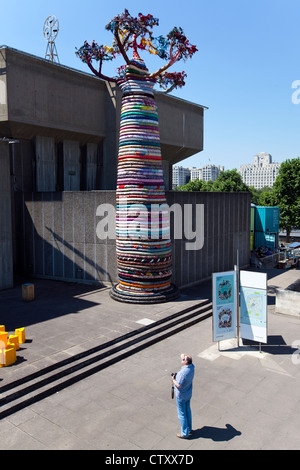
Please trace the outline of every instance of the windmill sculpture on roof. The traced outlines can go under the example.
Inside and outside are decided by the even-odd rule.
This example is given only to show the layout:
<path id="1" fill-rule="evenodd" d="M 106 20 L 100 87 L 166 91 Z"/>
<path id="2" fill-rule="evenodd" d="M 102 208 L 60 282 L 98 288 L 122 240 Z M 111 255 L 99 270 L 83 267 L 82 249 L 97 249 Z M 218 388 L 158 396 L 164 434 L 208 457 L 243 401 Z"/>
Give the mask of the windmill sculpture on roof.
<path id="1" fill-rule="evenodd" d="M 107 24 L 106 29 L 112 32 L 114 37 L 112 46 L 98 45 L 94 40 L 90 45 L 86 40 L 82 47 L 76 51 L 76 55 L 85 63 L 96 76 L 107 81 L 116 83 L 122 91 L 122 101 L 120 126 L 116 199 L 116 250 L 118 274 L 118 283 L 111 289 L 111 295 L 115 300 L 132 303 L 158 303 L 172 300 L 178 296 L 178 288 L 171 283 L 172 268 L 169 214 L 166 201 L 161 155 L 157 107 L 154 96 L 153 87 L 156 82 L 168 92 L 177 87 L 183 87 L 186 73 L 172 73 L 166 72 L 175 62 L 192 57 L 197 50 L 196 46 L 190 44 L 182 29 L 176 27 L 165 37 L 161 36 L 154 38 L 152 32 L 153 27 L 158 25 L 158 19 L 149 14 L 132 17 L 126 9 L 122 14 L 117 15 Z M 138 52 L 145 50 L 165 60 L 166 64 L 153 73 L 149 72 Z M 102 73 L 103 62 L 114 58 L 120 54 L 126 63 L 119 68 L 117 77 L 108 77 Z M 132 48 L 132 58 L 128 58 L 128 52 Z"/>
<path id="2" fill-rule="evenodd" d="M 43 32 L 44 37 L 47 41 L 47 47 L 46 51 L 45 58 L 51 61 L 51 62 L 55 62 L 59 63 L 59 60 L 57 51 L 55 43 L 55 40 L 58 34 L 59 30 L 59 24 L 58 20 L 55 15 L 52 15 L 48 16 L 44 23 Z"/>

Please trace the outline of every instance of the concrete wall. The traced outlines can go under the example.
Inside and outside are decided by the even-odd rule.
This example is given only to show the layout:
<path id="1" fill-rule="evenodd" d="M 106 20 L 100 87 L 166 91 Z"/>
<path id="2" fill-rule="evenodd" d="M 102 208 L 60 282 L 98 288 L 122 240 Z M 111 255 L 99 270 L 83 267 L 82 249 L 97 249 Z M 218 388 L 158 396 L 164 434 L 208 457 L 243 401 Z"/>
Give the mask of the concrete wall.
<path id="1" fill-rule="evenodd" d="M 249 193 L 224 193 L 202 192 L 183 192 L 171 191 L 166 194 L 169 207 L 178 203 L 189 221 L 186 225 L 183 218 L 180 231 L 178 221 L 174 227 L 174 220 L 171 214 L 171 237 L 173 241 L 173 261 L 174 281 L 176 285 L 183 286 L 196 283 L 200 280 L 210 277 L 213 272 L 232 270 L 237 261 L 237 249 L 239 253 L 239 266 L 245 266 L 249 264 L 250 242 L 250 209 L 251 205 Z M 182 240 L 174 238 L 174 228 L 183 234 L 192 221 L 192 231 L 203 229 L 203 247 L 198 249 L 187 249 L 187 235 Z M 192 206 L 192 220 L 187 210 L 188 205 Z M 201 232 L 196 235 L 199 243 L 201 240 Z M 198 213 L 196 218 L 196 208 L 198 204 Z M 203 214 L 201 214 L 201 205 L 203 209 Z M 194 224 L 198 222 L 198 229 Z M 199 223 L 199 219 L 205 223 Z"/>
<path id="2" fill-rule="evenodd" d="M 1 120 L 5 120 L 5 114 L 12 137 L 22 139 L 31 139 L 38 135 L 54 137 L 56 141 L 63 139 L 89 141 L 99 142 L 105 137 L 105 100 L 106 86 L 104 81 L 100 81 L 93 77 L 30 55 L 9 48 L 1 49 L 0 62 L 3 77 L 5 77 L 7 90 L 6 110 Z"/>
<path id="3" fill-rule="evenodd" d="M 80 193 L 79 190 L 116 190 L 117 163 L 121 100 L 121 89 L 93 76 L 5 46 L 0 46 L 0 136 L 16 140 L 10 147 L 10 163 L 8 159 L 8 146 L 0 150 L 1 176 L 0 188 L 1 194 L 0 209 L 1 279 L 0 286 L 11 285 L 12 265 L 33 274 L 64 279 L 80 279 L 87 281 L 113 282 L 116 278 L 115 253 L 114 242 L 100 242 L 95 237 L 95 204 L 99 205 L 108 198 L 114 198 L 114 192 Z M 203 106 L 160 93 L 155 92 L 158 107 L 162 157 L 166 188 L 172 188 L 172 165 L 203 150 Z M 180 283 L 195 279 L 195 275 L 178 274 Z M 11 198 L 14 211 L 10 212 Z M 191 264 L 197 259 L 191 255 Z M 57 191 L 70 191 L 70 193 L 61 193 Z"/>
<path id="4" fill-rule="evenodd" d="M 112 204 L 115 208 L 115 191 L 87 191 L 87 192 L 25 193 L 15 193 L 16 211 L 19 215 L 16 230 L 18 237 L 16 244 L 16 268 L 29 274 L 57 279 L 107 283 L 113 283 L 116 278 L 115 240 L 98 240 L 96 233 L 96 227 L 101 218 L 96 216 L 97 206 L 106 203 Z"/>
<path id="5" fill-rule="evenodd" d="M 13 272 L 12 239 L 12 229 L 11 206 L 11 194 L 10 171 L 9 144 L 8 143 L 0 142 L 0 289 L 8 288 L 13 286 Z"/>
<path id="6" fill-rule="evenodd" d="M 285 289 L 276 289 L 276 299 L 275 312 L 277 313 L 291 315 L 299 317 L 300 315 L 300 278 L 299 280 L 290 285 Z"/>
<path id="7" fill-rule="evenodd" d="M 155 95 L 158 111 L 161 144 L 162 158 L 167 161 L 172 165 L 181 161 L 202 150 L 203 150 L 203 130 L 204 108 L 196 105 L 184 100 L 179 99 L 167 94 L 156 92 Z"/>
<path id="8" fill-rule="evenodd" d="M 55 148 L 55 142 L 54 138 L 50 137 L 45 137 L 37 136 L 35 140 L 35 147 L 36 179 L 36 191 L 56 191 L 57 173 L 56 155 Z"/>
<path id="9" fill-rule="evenodd" d="M 53 155 L 52 151 L 46 150 L 46 138 L 53 139 L 52 147 L 59 144 L 64 148 L 67 141 L 82 147 L 91 144 L 98 144 L 101 148 L 101 173 L 98 186 L 91 189 L 115 190 L 116 186 L 118 145 L 121 102 L 121 90 L 114 84 L 107 83 L 90 74 L 81 72 L 4 46 L 0 50 L 0 136 L 34 142 L 40 159 L 37 175 L 42 181 L 38 180 L 32 190 L 53 188 L 53 181 L 47 182 L 44 177 Z M 203 150 L 203 121 L 204 107 L 160 92 L 155 92 L 158 109 L 162 158 L 167 180 L 171 189 L 170 173 L 172 165 L 190 156 Z M 79 190 L 71 185 L 67 187 L 54 188 L 54 190 Z M 44 159 L 40 151 L 44 147 L 46 154 Z"/>
<path id="10" fill-rule="evenodd" d="M 38 276 L 60 279 L 111 284 L 117 280 L 115 245 L 115 239 L 99 239 L 96 233 L 98 224 L 104 218 L 97 215 L 97 207 L 105 203 L 115 206 L 115 191 L 93 191 L 89 192 L 37 193 L 15 193 L 17 219 L 16 217 L 16 265 L 21 271 Z M 244 266 L 249 263 L 250 231 L 250 195 L 246 193 L 186 193 L 173 191 L 166 194 L 169 207 L 178 210 L 176 218 L 171 212 L 171 237 L 173 241 L 173 282 L 180 287 L 196 283 L 211 276 L 212 272 L 219 272 L 233 269 L 236 259 L 236 253 L 238 248 L 240 265 Z M 189 205 L 193 208 L 190 214 L 188 209 Z M 196 237 L 192 236 L 191 232 L 196 232 Z M 196 242 L 198 246 L 192 244 Z"/>

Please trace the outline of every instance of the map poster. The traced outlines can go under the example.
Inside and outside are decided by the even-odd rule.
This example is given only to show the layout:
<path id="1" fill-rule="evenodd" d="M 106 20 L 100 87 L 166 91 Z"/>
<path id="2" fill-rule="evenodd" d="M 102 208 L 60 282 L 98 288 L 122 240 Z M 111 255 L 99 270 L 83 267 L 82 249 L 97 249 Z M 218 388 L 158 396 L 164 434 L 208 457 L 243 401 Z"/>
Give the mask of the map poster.
<path id="1" fill-rule="evenodd" d="M 252 340 L 262 343 L 267 343 L 267 275 L 264 273 L 257 273 L 242 271 L 240 273 L 240 334 L 241 338 Z"/>
<path id="2" fill-rule="evenodd" d="M 236 328 L 236 319 L 237 315 L 236 300 L 236 275 L 235 271 L 230 271 L 226 272 L 213 274 L 213 341 L 218 341 L 237 337 Z"/>

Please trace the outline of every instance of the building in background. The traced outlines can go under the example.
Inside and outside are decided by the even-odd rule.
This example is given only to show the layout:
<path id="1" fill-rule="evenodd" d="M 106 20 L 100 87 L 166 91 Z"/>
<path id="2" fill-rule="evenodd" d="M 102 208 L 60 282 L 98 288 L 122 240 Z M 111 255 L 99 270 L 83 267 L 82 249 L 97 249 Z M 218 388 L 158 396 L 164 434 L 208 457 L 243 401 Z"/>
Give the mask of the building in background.
<path id="1" fill-rule="evenodd" d="M 189 182 L 190 178 L 190 170 L 189 168 L 185 168 L 181 166 L 173 166 L 172 173 L 172 188 L 174 188 L 178 186 L 184 185 Z"/>
<path id="2" fill-rule="evenodd" d="M 202 179 L 202 170 L 201 168 L 191 167 L 187 170 L 189 170 L 189 180 L 194 181 L 196 179 Z"/>
<path id="3" fill-rule="evenodd" d="M 224 166 L 218 166 L 210 164 L 206 164 L 200 168 L 193 167 L 185 168 L 181 166 L 173 166 L 172 177 L 173 182 L 172 186 L 174 190 L 177 186 L 183 185 L 189 182 L 190 180 L 193 181 L 196 179 L 201 179 L 205 181 L 209 181 L 210 180 L 215 181 L 222 171 L 224 171 Z"/>
<path id="4" fill-rule="evenodd" d="M 238 171 L 240 174 L 244 183 L 257 189 L 261 189 L 267 186 L 272 188 L 278 174 L 280 166 L 280 163 L 272 163 L 272 155 L 262 152 L 255 155 L 252 164 L 241 165 Z"/>
<path id="5" fill-rule="evenodd" d="M 198 179 L 201 179 L 205 181 L 209 181 L 210 180 L 215 181 L 222 171 L 224 171 L 224 166 L 219 166 L 208 164 L 201 167 L 202 176 Z"/>

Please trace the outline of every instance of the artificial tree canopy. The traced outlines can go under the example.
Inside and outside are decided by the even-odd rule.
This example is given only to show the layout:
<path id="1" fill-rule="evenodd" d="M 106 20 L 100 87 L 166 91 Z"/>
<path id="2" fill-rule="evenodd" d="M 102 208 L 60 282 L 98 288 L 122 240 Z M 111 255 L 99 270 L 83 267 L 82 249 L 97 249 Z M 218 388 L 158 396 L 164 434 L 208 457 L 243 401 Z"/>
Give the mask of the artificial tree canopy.
<path id="1" fill-rule="evenodd" d="M 108 77 L 102 73 L 102 66 L 104 61 L 111 60 L 120 55 L 124 58 L 125 64 L 129 65 L 131 61 L 128 57 L 127 52 L 132 48 L 134 57 L 139 57 L 138 51 L 147 51 L 152 54 L 156 55 L 167 63 L 155 72 L 148 75 L 156 80 L 158 84 L 168 92 L 175 88 L 184 86 L 185 72 L 175 72 L 171 73 L 165 71 L 176 62 L 187 59 L 192 57 L 197 50 L 196 46 L 191 44 L 180 27 L 174 27 L 166 37 L 162 36 L 154 37 L 152 30 L 154 26 L 158 26 L 159 20 L 150 14 L 146 15 L 139 13 L 138 17 L 132 17 L 126 8 L 124 13 L 117 15 L 106 25 L 106 29 L 114 34 L 114 38 L 111 46 L 99 45 L 94 41 L 90 44 L 85 41 L 83 46 L 76 51 L 76 55 L 85 63 L 87 64 L 94 74 L 103 79 L 108 81 L 117 82 L 123 77 L 124 71 L 123 67 L 118 68 L 118 77 Z M 93 64 L 93 61 L 99 62 L 98 71 Z"/>

